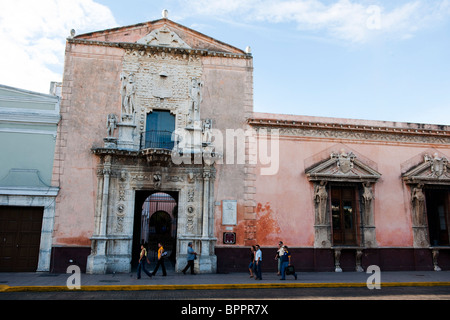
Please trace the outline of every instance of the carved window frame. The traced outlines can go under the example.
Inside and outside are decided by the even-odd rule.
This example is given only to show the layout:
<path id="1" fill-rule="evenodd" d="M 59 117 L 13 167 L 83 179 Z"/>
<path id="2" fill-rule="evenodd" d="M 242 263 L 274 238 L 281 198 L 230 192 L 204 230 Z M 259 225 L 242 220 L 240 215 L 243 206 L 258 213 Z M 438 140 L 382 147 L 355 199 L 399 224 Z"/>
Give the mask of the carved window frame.
<path id="1" fill-rule="evenodd" d="M 410 189 L 410 201 L 411 217 L 413 232 L 413 246 L 416 248 L 431 248 L 434 246 L 430 242 L 427 208 L 426 201 L 426 192 L 435 188 L 444 187 L 450 190 L 450 171 L 449 160 L 444 156 L 435 151 L 433 155 L 429 152 L 421 155 L 422 161 L 412 167 L 401 175 L 404 182 Z"/>
<path id="2" fill-rule="evenodd" d="M 366 164 L 359 160 L 357 156 L 351 152 L 344 152 L 342 149 L 340 153 L 331 153 L 330 158 L 317 163 L 304 171 L 308 180 L 313 183 L 313 194 L 315 222 L 315 238 L 314 247 L 319 248 L 330 248 L 334 247 L 331 220 L 331 198 L 330 187 L 347 185 L 355 188 L 356 198 L 356 208 L 360 208 L 356 214 L 360 223 L 358 227 L 362 229 L 360 238 L 356 246 L 365 248 L 372 247 L 377 247 L 375 234 L 374 215 L 374 187 L 376 183 L 380 178 L 381 174 Z M 326 205 L 322 202 L 326 198 Z M 320 200 L 320 192 L 322 195 L 322 200 Z M 324 184 L 327 188 L 323 189 Z M 323 193 L 326 189 L 326 195 Z"/>

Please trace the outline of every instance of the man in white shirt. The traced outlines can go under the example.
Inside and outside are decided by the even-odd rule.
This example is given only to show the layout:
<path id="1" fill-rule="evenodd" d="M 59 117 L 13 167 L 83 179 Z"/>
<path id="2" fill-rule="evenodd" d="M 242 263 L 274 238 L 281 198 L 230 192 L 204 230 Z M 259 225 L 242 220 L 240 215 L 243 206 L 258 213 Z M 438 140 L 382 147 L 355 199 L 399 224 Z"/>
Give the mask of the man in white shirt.
<path id="1" fill-rule="evenodd" d="M 255 256 L 256 270 L 256 275 L 255 280 L 262 280 L 261 270 L 262 264 L 262 253 L 259 245 L 256 245 L 256 249 L 257 249 Z"/>

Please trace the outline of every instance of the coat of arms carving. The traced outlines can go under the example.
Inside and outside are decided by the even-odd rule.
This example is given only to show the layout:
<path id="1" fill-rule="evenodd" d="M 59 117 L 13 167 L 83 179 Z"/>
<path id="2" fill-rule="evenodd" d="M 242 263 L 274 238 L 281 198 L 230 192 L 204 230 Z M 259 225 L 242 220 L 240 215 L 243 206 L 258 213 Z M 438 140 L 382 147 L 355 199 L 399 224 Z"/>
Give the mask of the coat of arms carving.
<path id="1" fill-rule="evenodd" d="M 331 158 L 337 159 L 337 166 L 340 172 L 344 174 L 345 174 L 349 173 L 352 169 L 354 165 L 354 159 L 357 157 L 351 152 L 346 153 L 343 149 L 339 154 L 333 153 L 331 154 Z"/>
<path id="2" fill-rule="evenodd" d="M 444 157 L 439 157 L 437 153 L 435 153 L 432 158 L 430 155 L 425 155 L 424 158 L 425 162 L 431 162 L 431 164 L 430 168 L 433 176 L 436 177 L 441 177 L 447 170 L 448 159 Z"/>

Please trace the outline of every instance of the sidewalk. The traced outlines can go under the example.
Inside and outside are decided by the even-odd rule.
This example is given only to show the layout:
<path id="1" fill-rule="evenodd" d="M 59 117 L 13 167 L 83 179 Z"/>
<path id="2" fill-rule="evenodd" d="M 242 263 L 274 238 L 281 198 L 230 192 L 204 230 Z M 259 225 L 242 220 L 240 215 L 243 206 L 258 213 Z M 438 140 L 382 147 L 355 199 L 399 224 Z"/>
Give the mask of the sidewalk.
<path id="1" fill-rule="evenodd" d="M 168 270 L 167 276 L 163 277 L 160 270 L 156 276 L 150 278 L 144 274 L 138 281 L 135 273 L 98 275 L 80 274 L 80 280 L 81 290 L 88 291 L 123 290 L 172 290 L 227 289 L 270 288 L 297 288 L 328 287 L 366 287 L 368 279 L 372 275 L 364 272 L 298 272 L 298 280 L 294 280 L 293 276 L 286 276 L 287 280 L 282 281 L 275 273 L 263 273 L 263 280 L 255 280 L 246 273 L 184 275 Z M 70 281 L 71 274 L 60 274 L 36 272 L 34 273 L 0 273 L 0 292 L 37 291 L 64 291 L 71 290 L 67 287 L 68 281 L 72 285 L 76 283 Z M 450 271 L 395 271 L 381 271 L 380 287 L 387 286 L 450 286 Z"/>

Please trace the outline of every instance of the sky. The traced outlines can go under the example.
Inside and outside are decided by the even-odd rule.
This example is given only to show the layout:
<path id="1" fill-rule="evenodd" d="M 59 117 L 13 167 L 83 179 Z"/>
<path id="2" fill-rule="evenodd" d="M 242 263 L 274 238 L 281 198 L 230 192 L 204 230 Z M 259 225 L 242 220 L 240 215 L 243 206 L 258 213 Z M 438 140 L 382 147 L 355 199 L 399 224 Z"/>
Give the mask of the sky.
<path id="1" fill-rule="evenodd" d="M 162 10 L 167 9 L 171 20 L 241 49 L 251 48 L 254 68 L 253 75 L 254 111 L 283 114 L 450 125 L 450 0 L 219 0 L 38 0 L 17 0 L 13 1 L 0 1 L 0 84 L 48 94 L 51 81 L 62 81 L 65 44 L 72 28 L 79 34 L 160 19 Z"/>

